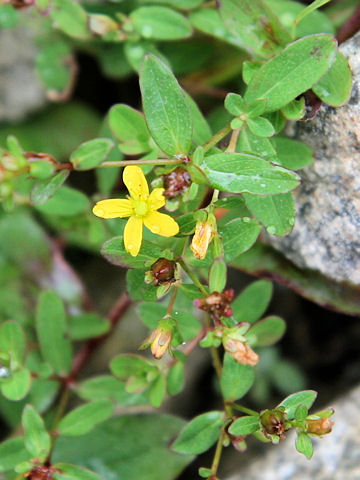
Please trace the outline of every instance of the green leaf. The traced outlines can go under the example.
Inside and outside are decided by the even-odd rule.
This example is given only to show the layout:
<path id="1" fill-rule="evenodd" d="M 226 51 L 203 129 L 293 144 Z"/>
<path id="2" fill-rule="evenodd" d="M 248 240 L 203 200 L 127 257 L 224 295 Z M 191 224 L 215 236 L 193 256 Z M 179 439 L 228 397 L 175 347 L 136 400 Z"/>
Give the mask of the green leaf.
<path id="1" fill-rule="evenodd" d="M 296 439 L 296 450 L 306 456 L 306 458 L 311 459 L 313 455 L 313 444 L 311 439 L 310 436 L 303 432 L 299 432 Z"/>
<path id="2" fill-rule="evenodd" d="M 22 423 L 24 430 L 24 443 L 26 448 L 31 455 L 32 458 L 38 458 L 42 462 L 46 459 L 51 447 L 51 440 L 49 435 L 45 428 L 43 420 L 32 405 L 27 405 L 23 411 L 22 418 Z"/>
<path id="3" fill-rule="evenodd" d="M 50 43 L 40 42 L 39 51 L 35 58 L 36 66 L 36 72 L 39 76 L 45 87 L 50 92 L 61 93 L 65 91 L 69 88 L 72 81 L 73 72 L 69 58 L 71 59 L 72 51 L 68 43 L 57 38 L 56 42 L 48 42 Z"/>
<path id="4" fill-rule="evenodd" d="M 145 6 L 132 11 L 130 18 L 135 31 L 145 38 L 161 40 L 176 40 L 186 38 L 190 36 L 192 32 L 192 28 L 190 22 L 181 14 L 169 8 L 160 6 Z"/>
<path id="5" fill-rule="evenodd" d="M 4 472 L 12 470 L 20 463 L 30 460 L 30 456 L 29 452 L 25 449 L 23 437 L 15 437 L 17 438 L 12 438 L 1 443 L 0 444 L 0 472 Z"/>
<path id="6" fill-rule="evenodd" d="M 110 370 L 115 376 L 121 380 L 126 380 L 130 377 L 138 374 L 153 368 L 151 364 L 143 357 L 139 355 L 129 354 L 122 354 L 117 356 L 111 361 L 110 366 Z"/>
<path id="7" fill-rule="evenodd" d="M 305 37 L 290 44 L 278 55 L 274 57 L 267 62 L 255 73 L 250 82 L 246 91 L 244 98 L 246 102 L 250 102 L 259 98 L 267 98 L 268 100 L 265 111 L 270 112 L 274 111 L 284 106 L 317 83 L 320 78 L 327 72 L 335 60 L 336 54 L 336 41 L 331 35 L 325 34 L 318 34 Z"/>
<path id="8" fill-rule="evenodd" d="M 159 374 L 155 380 L 152 383 L 149 390 L 149 399 L 152 406 L 156 408 L 160 407 L 164 399 L 166 391 L 166 379 L 164 375 L 163 374 Z"/>
<path id="9" fill-rule="evenodd" d="M 294 418 L 295 412 L 299 405 L 304 404 L 309 410 L 317 397 L 317 392 L 310 390 L 305 390 L 298 392 L 294 393 L 285 398 L 277 407 L 284 407 L 287 414 L 288 419 L 290 420 Z"/>
<path id="10" fill-rule="evenodd" d="M 170 5 L 176 8 L 186 10 L 194 8 L 201 5 L 203 2 L 203 0 L 142 0 L 143 2 L 148 3 L 165 4 Z"/>
<path id="11" fill-rule="evenodd" d="M 252 54 L 256 54 L 263 57 L 267 57 L 277 52 L 282 45 L 285 45 L 291 41 L 291 37 L 283 27 L 276 16 L 268 6 L 261 0 L 219 0 L 218 4 L 223 21 L 228 30 L 240 40 L 243 48 Z"/>
<path id="12" fill-rule="evenodd" d="M 81 437 L 60 437 L 56 440 L 51 462 L 64 462 L 80 465 L 95 471 L 104 479 L 109 478 L 125 480 L 139 479 L 144 480 L 172 480 L 177 477 L 185 466 L 194 459 L 191 455 L 177 455 L 169 449 L 169 443 L 178 433 L 184 422 L 180 419 L 169 415 L 149 414 L 139 414 L 133 415 L 125 415 L 113 418 L 96 427 L 92 432 Z"/>
<path id="13" fill-rule="evenodd" d="M 303 20 L 296 25 L 294 23 L 295 19 L 304 8 L 304 5 L 296 1 L 280 0 L 266 0 L 270 7 L 278 17 L 281 22 L 291 35 L 294 36 L 294 27 L 296 27 L 296 38 L 300 38 L 310 34 L 321 33 L 328 33 L 335 34 L 336 32 L 333 24 L 326 14 L 316 10 L 312 12 Z"/>
<path id="14" fill-rule="evenodd" d="M 79 191 L 69 187 L 64 186 L 59 190 L 44 204 L 39 204 L 35 205 L 35 208 L 42 213 L 49 215 L 69 216 L 73 216 L 83 212 L 89 210 L 89 201 L 86 195 Z"/>
<path id="15" fill-rule="evenodd" d="M 0 327 L 0 351 L 5 352 L 9 354 L 11 358 L 11 368 L 16 369 L 23 364 L 25 356 L 26 350 L 26 341 L 24 332 L 21 326 L 17 323 L 13 321 L 5 321 Z"/>
<path id="16" fill-rule="evenodd" d="M 82 144 L 72 153 L 70 157 L 70 161 L 73 165 L 75 170 L 83 171 L 95 168 L 105 160 L 114 146 L 113 142 L 109 139 L 105 138 L 98 138 L 96 139 L 90 140 Z"/>
<path id="17" fill-rule="evenodd" d="M 298 99 L 293 100 L 288 104 L 284 106 L 281 110 L 282 114 L 288 119 L 293 120 L 298 120 L 302 119 L 305 115 L 306 112 L 305 107 L 305 97 L 300 97 L 299 101 Z"/>
<path id="18" fill-rule="evenodd" d="M 41 205 L 45 203 L 59 190 L 70 174 L 70 170 L 62 170 L 50 178 L 44 180 L 40 180 L 35 183 L 31 191 L 30 198 L 32 205 Z"/>
<path id="19" fill-rule="evenodd" d="M 252 213 L 266 228 L 268 233 L 272 235 L 283 236 L 289 233 L 292 229 L 295 222 L 295 205 L 293 197 L 291 193 L 283 194 L 263 197 L 249 194 L 243 194 L 247 206 Z"/>
<path id="20" fill-rule="evenodd" d="M 123 241 L 123 236 L 114 237 L 106 242 L 102 245 L 101 253 L 109 262 L 115 265 L 130 268 L 144 268 L 145 261 L 150 265 L 156 261 L 157 259 L 162 257 L 163 250 L 158 246 L 150 242 L 143 240 L 139 254 L 135 258 L 126 252 Z"/>
<path id="21" fill-rule="evenodd" d="M 88 28 L 88 17 L 86 11 L 77 3 L 71 0 L 54 0 L 50 13 L 51 17 L 54 21 L 55 27 L 56 27 L 71 37 L 84 40 L 90 37 L 90 32 Z"/>
<path id="22" fill-rule="evenodd" d="M 226 97 L 224 103 L 225 109 L 230 113 L 235 116 L 240 116 L 245 110 L 245 106 L 243 98 L 238 94 L 233 93 L 229 93 Z"/>
<path id="23" fill-rule="evenodd" d="M 272 125 L 266 118 L 260 117 L 259 117 L 251 119 L 250 117 L 247 121 L 247 125 L 253 134 L 259 137 L 269 137 L 273 135 L 274 135 L 275 131 L 274 127 Z"/>
<path id="24" fill-rule="evenodd" d="M 3 256 L 12 263 L 19 267 L 22 271 L 33 272 L 34 264 L 39 262 L 44 263 L 50 261 L 50 251 L 47 237 L 42 229 L 39 225 L 30 215 L 21 212 L 3 216 L 0 220 L 0 249 Z M 23 241 L 26 237 L 26 242 Z"/>
<path id="25" fill-rule="evenodd" d="M 211 469 L 202 467 L 200 467 L 198 472 L 200 477 L 204 478 L 208 478 L 211 477 L 212 473 L 213 473 Z"/>
<path id="26" fill-rule="evenodd" d="M 102 335 L 108 332 L 110 328 L 110 322 L 93 313 L 84 313 L 86 314 L 77 315 L 70 318 L 68 331 L 69 333 L 69 337 L 73 340 L 83 340 Z"/>
<path id="27" fill-rule="evenodd" d="M 52 291 L 43 291 L 40 295 L 37 307 L 36 316 L 36 330 L 40 345 L 40 350 L 46 361 L 50 362 L 56 374 L 63 375 L 70 373 L 72 361 L 71 344 L 66 337 L 67 329 L 65 312 L 63 304 L 58 296 Z"/>
<path id="28" fill-rule="evenodd" d="M 256 240 L 262 228 L 256 220 L 245 217 L 244 218 L 236 219 L 231 221 L 219 229 L 220 234 L 222 239 L 225 256 L 225 260 L 227 263 L 250 248 Z"/>
<path id="29" fill-rule="evenodd" d="M 227 192 L 236 193 L 251 193 L 264 195 L 284 193 L 297 187 L 299 183 L 299 178 L 296 174 L 285 169 L 271 164 L 261 158 L 254 155 L 243 153 L 222 153 L 206 157 L 204 162 L 201 166 L 210 182 L 211 186 Z"/>
<path id="30" fill-rule="evenodd" d="M 191 146 L 192 134 L 192 123 L 191 114 L 183 92 L 177 81 L 170 70 L 158 59 L 151 55 L 145 57 L 140 75 L 140 82 L 144 111 L 148 127 L 155 141 L 164 152 L 170 155 L 187 154 Z"/>
<path id="31" fill-rule="evenodd" d="M 212 36 L 237 47 L 242 47 L 243 45 L 242 41 L 226 29 L 218 11 L 212 8 L 202 8 L 192 12 L 191 12 L 189 17 L 191 21 L 195 28 L 204 33 Z"/>
<path id="32" fill-rule="evenodd" d="M 337 55 L 335 61 L 328 72 L 321 78 L 319 82 L 314 85 L 312 89 L 314 92 L 324 103 L 333 107 L 337 107 L 346 103 L 350 98 L 352 86 L 352 74 L 347 59 L 341 52 L 337 52 Z"/>
<path id="33" fill-rule="evenodd" d="M 294 23 L 297 24 L 306 17 L 306 16 L 322 6 L 329 2 L 331 0 L 314 0 L 314 1 L 300 12 L 297 16 Z"/>
<path id="34" fill-rule="evenodd" d="M 18 401 L 22 399 L 26 396 L 30 389 L 31 385 L 31 372 L 26 368 L 21 369 L 13 373 L 11 377 L 1 384 L 1 391 L 4 396 L 9 400 L 14 401 Z"/>
<path id="35" fill-rule="evenodd" d="M 127 291 L 132 301 L 143 300 L 154 302 L 157 298 L 157 292 L 160 290 L 151 283 L 149 284 L 145 283 L 145 278 L 146 270 L 134 269 L 126 271 L 126 281 Z"/>
<path id="36" fill-rule="evenodd" d="M 60 435 L 69 436 L 76 436 L 85 434 L 89 432 L 98 424 L 103 422 L 112 416 L 114 410 L 114 406 L 112 402 L 104 399 L 105 400 L 97 400 L 71 410 L 65 417 L 63 417 L 57 426 L 57 430 Z"/>
<path id="37" fill-rule="evenodd" d="M 127 60 L 134 70 L 137 72 L 141 69 L 141 66 L 145 56 L 148 54 L 152 54 L 162 60 L 165 64 L 170 66 L 168 59 L 160 52 L 155 44 L 150 40 L 140 39 L 136 43 L 130 42 L 126 42 L 124 47 L 124 51 Z"/>
<path id="38" fill-rule="evenodd" d="M 176 321 L 181 335 L 184 341 L 188 341 L 194 338 L 199 332 L 201 328 L 201 324 L 197 317 L 196 317 L 188 311 L 177 309 L 173 312 L 173 317 Z M 137 312 L 142 322 L 151 329 L 155 329 L 157 327 L 158 321 L 166 315 L 166 306 L 148 301 L 144 302 L 140 303 Z M 195 298 L 196 298 L 202 295 L 198 290 Z"/>
<path id="39" fill-rule="evenodd" d="M 277 342 L 284 334 L 286 329 L 286 325 L 283 319 L 279 317 L 275 316 L 269 316 L 255 323 L 249 330 L 246 334 L 247 339 L 251 345 L 262 346 L 267 346 Z"/>
<path id="40" fill-rule="evenodd" d="M 249 365 L 244 365 L 234 360 L 229 354 L 225 353 L 224 358 L 224 364 L 220 380 L 221 391 L 225 400 L 228 402 L 232 402 L 241 398 L 249 391 L 255 379 L 254 368 Z"/>
<path id="41" fill-rule="evenodd" d="M 114 135 L 120 142 L 120 147 L 123 152 L 130 155 L 145 153 L 150 151 L 149 143 L 150 137 L 146 124 L 144 116 L 136 110 L 124 104 L 119 104 L 112 107 L 109 112 L 109 126 Z"/>
<path id="42" fill-rule="evenodd" d="M 54 479 L 57 480 L 102 480 L 102 477 L 95 473 L 89 470 L 79 466 L 63 463 L 57 463 L 51 466 L 56 469 L 56 473 L 54 475 Z"/>
<path id="43" fill-rule="evenodd" d="M 90 378 L 82 382 L 77 386 L 76 393 L 83 399 L 88 401 L 104 399 L 109 399 L 122 406 L 145 405 L 149 403 L 145 394 L 138 394 L 128 393 L 125 388 L 125 383 L 118 380 L 112 376 L 108 375 L 103 375 Z"/>
<path id="44" fill-rule="evenodd" d="M 237 144 L 237 151 L 242 152 L 247 152 L 252 153 L 265 159 L 272 162 L 277 163 L 277 153 L 272 144 L 272 141 L 265 137 L 259 137 L 253 134 L 246 125 L 241 129 Z"/>
<path id="45" fill-rule="evenodd" d="M 11 28 L 15 27 L 20 17 L 18 12 L 12 5 L 8 4 L 3 4 L 1 5 L 0 6 L 0 28 Z"/>
<path id="46" fill-rule="evenodd" d="M 181 361 L 177 361 L 174 365 L 172 365 L 169 371 L 167 379 L 167 390 L 170 395 L 176 395 L 181 392 L 184 386 L 185 381 L 184 376 L 184 365 Z"/>
<path id="47" fill-rule="evenodd" d="M 259 416 L 244 416 L 237 419 L 230 425 L 229 429 L 229 433 L 236 436 L 241 436 L 248 435 L 254 432 L 259 429 L 260 429 Z"/>
<path id="48" fill-rule="evenodd" d="M 295 412 L 295 420 L 300 421 L 301 421 L 305 420 L 308 415 L 308 408 L 304 405 L 302 404 L 298 406 Z"/>
<path id="49" fill-rule="evenodd" d="M 206 120 L 195 101 L 194 101 L 190 95 L 185 92 L 185 97 L 191 113 L 193 125 L 193 130 L 192 139 L 195 146 L 202 145 L 208 141 L 212 136 L 212 132 Z"/>
<path id="50" fill-rule="evenodd" d="M 271 282 L 267 280 L 259 280 L 252 283 L 244 289 L 240 295 L 236 298 L 232 304 L 232 307 L 235 319 L 239 322 L 245 322 L 253 323 L 263 315 L 267 308 L 272 297 L 273 287 Z"/>
<path id="51" fill-rule="evenodd" d="M 216 291 L 221 293 L 225 287 L 227 278 L 227 267 L 225 262 L 223 258 L 216 258 L 213 262 L 210 268 L 209 275 L 209 288 L 210 292 Z"/>
<path id="52" fill-rule="evenodd" d="M 218 439 L 224 419 L 224 413 L 220 411 L 211 411 L 198 416 L 191 420 L 180 433 L 172 446 L 172 450 L 179 453 L 186 454 L 186 453 L 199 454 L 204 452 L 210 448 Z"/>
<path id="53" fill-rule="evenodd" d="M 284 167 L 291 170 L 295 170 L 303 168 L 306 166 L 311 164 L 314 160 L 313 152 L 311 148 L 302 142 L 281 136 L 277 136 L 271 139 L 275 146 L 277 153 L 277 162 Z"/>

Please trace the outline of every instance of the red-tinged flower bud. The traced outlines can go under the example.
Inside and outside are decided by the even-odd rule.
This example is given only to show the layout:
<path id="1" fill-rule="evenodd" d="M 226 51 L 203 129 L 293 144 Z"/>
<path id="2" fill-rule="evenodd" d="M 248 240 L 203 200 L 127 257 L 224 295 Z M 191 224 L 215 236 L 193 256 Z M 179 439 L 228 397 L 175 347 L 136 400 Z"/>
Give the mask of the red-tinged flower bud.
<path id="1" fill-rule="evenodd" d="M 229 337 L 227 337 L 223 344 L 226 351 L 228 353 L 238 362 L 244 365 L 248 365 L 255 366 L 259 361 L 259 355 L 255 353 L 247 343 L 237 339 Z"/>
<path id="2" fill-rule="evenodd" d="M 229 304 L 229 299 L 233 299 L 234 295 L 232 294 L 233 290 L 231 289 L 225 291 L 221 293 L 215 291 L 211 293 L 208 297 L 196 299 L 193 302 L 194 306 L 209 313 L 213 316 L 214 320 L 219 321 L 222 316 L 229 317 L 233 315 L 233 311 Z"/>
<path id="3" fill-rule="evenodd" d="M 318 419 L 308 419 L 307 422 L 307 433 L 314 435 L 320 436 L 323 435 L 330 433 L 334 424 L 335 423 L 328 418 L 320 418 Z"/>
<path id="4" fill-rule="evenodd" d="M 263 411 L 260 415 L 260 421 L 264 435 L 267 436 L 276 435 L 281 439 L 285 439 L 286 423 L 286 413 L 281 409 L 276 409 L 274 410 L 267 410 Z"/>
<path id="5" fill-rule="evenodd" d="M 151 270 L 146 274 L 155 286 L 172 283 L 177 280 L 176 275 L 176 262 L 163 258 L 160 258 L 151 266 Z"/>
<path id="6" fill-rule="evenodd" d="M 164 186 L 165 190 L 164 195 L 168 198 L 173 198 L 183 193 L 188 189 L 191 184 L 191 179 L 188 171 L 181 167 L 177 167 L 177 168 L 168 174 L 164 176 Z"/>
<path id="7" fill-rule="evenodd" d="M 29 480 L 52 480 L 53 478 L 54 473 L 58 471 L 59 470 L 50 467 L 44 466 L 36 466 L 31 470 L 23 476 Z"/>
<path id="8" fill-rule="evenodd" d="M 232 302 L 235 296 L 235 290 L 231 288 L 224 291 L 222 295 L 223 295 L 228 302 Z"/>

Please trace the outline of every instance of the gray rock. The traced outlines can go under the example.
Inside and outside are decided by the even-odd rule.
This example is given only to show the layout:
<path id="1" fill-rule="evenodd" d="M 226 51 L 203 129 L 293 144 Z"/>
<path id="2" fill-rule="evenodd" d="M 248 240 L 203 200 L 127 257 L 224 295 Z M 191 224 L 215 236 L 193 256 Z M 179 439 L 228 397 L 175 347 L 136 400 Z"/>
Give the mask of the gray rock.
<path id="1" fill-rule="evenodd" d="M 360 439 L 359 435 L 360 415 L 360 386 L 349 394 L 335 403 L 335 424 L 331 433 L 323 437 L 314 439 L 315 451 L 313 458 L 309 461 L 295 450 L 295 436 L 290 435 L 277 446 L 269 447 L 268 453 L 252 463 L 245 469 L 239 468 L 238 472 L 227 478 L 227 480 L 313 480 L 360 480 Z"/>
<path id="2" fill-rule="evenodd" d="M 302 185 L 294 192 L 297 209 L 297 218 L 293 232 L 285 238 L 267 237 L 269 242 L 300 267 L 318 270 L 326 276 L 340 282 L 344 281 L 359 285 L 360 281 L 360 105 L 360 33 L 342 45 L 340 49 L 348 59 L 352 70 L 354 83 L 350 100 L 345 106 L 336 109 L 323 105 L 315 118 L 307 122 L 297 122 L 291 135 L 303 141 L 312 147 L 316 156 L 316 161 L 310 166 L 301 171 Z"/>
<path id="3" fill-rule="evenodd" d="M 5 30 L 4 28 L 0 33 L 0 73 L 1 77 L 0 88 L 0 121 L 19 120 L 23 118 L 28 114 L 44 105 L 46 101 L 45 91 L 35 71 L 35 64 L 36 48 L 31 30 L 20 24 L 17 28 Z"/>

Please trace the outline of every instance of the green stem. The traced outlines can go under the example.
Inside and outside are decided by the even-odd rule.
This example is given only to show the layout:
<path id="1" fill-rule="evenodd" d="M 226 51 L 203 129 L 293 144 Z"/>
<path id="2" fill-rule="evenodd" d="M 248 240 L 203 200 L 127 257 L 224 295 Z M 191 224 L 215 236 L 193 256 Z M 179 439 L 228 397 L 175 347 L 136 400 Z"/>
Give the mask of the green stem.
<path id="1" fill-rule="evenodd" d="M 216 479 L 216 476 L 218 469 L 221 457 L 223 446 L 224 438 L 226 433 L 225 432 L 225 428 L 223 427 L 222 431 L 217 443 L 216 448 L 211 467 L 212 476 L 209 478 L 214 479 Z"/>
<path id="2" fill-rule="evenodd" d="M 218 189 L 214 189 L 211 201 L 210 203 L 212 204 L 214 203 L 218 200 L 220 191 Z"/>
<path id="3" fill-rule="evenodd" d="M 192 281 L 194 285 L 196 285 L 203 294 L 203 295 L 207 297 L 208 293 L 197 277 L 184 261 L 181 257 L 180 259 L 179 257 L 178 262 L 182 268 Z"/>
<path id="4" fill-rule="evenodd" d="M 139 160 L 131 160 L 115 161 L 111 161 L 103 162 L 95 168 L 114 167 L 123 167 L 131 165 L 175 165 L 184 163 L 184 159 L 172 158 L 173 159 L 169 159 Z"/>
<path id="5" fill-rule="evenodd" d="M 235 404 L 237 403 L 233 403 L 232 402 L 231 407 L 237 410 L 252 416 L 258 416 L 259 414 L 259 413 L 253 410 L 248 408 L 241 405 Z"/>
<path id="6" fill-rule="evenodd" d="M 203 146 L 204 154 L 218 143 L 231 132 L 231 128 L 230 123 L 224 127 L 216 133 L 215 133 L 213 137 L 206 142 Z"/>

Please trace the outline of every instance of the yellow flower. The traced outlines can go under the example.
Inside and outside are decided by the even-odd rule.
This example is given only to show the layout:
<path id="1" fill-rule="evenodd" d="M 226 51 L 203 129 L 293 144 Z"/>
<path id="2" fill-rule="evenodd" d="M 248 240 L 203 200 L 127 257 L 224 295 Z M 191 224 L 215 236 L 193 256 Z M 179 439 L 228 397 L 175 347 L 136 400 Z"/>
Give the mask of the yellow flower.
<path id="1" fill-rule="evenodd" d="M 133 256 L 137 256 L 140 250 L 142 239 L 143 224 L 153 233 L 167 237 L 175 236 L 179 231 L 179 227 L 175 220 L 168 215 L 157 212 L 157 210 L 165 205 L 164 188 L 156 188 L 149 194 L 148 184 L 141 168 L 137 166 L 128 166 L 124 168 L 123 176 L 123 180 L 130 194 L 129 199 L 111 199 L 99 201 L 93 208 L 93 212 L 96 216 L 104 218 L 121 218 L 130 217 L 124 229 L 124 242 L 126 251 Z"/>

